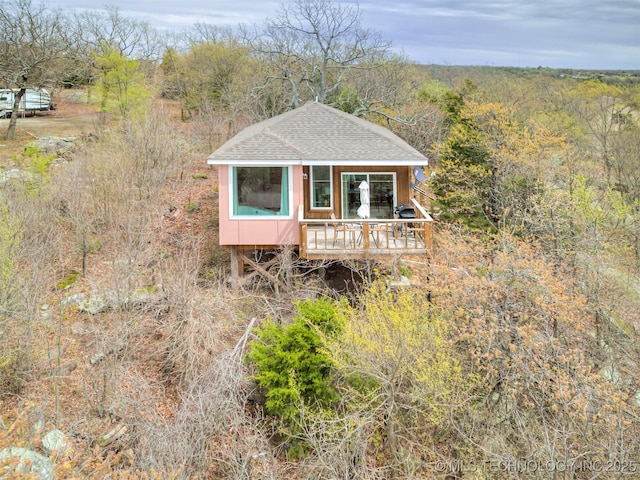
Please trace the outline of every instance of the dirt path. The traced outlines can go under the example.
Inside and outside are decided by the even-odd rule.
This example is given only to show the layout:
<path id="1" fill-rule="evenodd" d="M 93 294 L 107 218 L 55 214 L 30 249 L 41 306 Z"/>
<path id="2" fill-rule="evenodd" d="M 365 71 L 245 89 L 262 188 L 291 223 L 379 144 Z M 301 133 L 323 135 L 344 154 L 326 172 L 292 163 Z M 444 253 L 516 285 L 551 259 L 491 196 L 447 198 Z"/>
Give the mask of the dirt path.
<path id="1" fill-rule="evenodd" d="M 56 110 L 45 112 L 39 112 L 34 115 L 19 115 L 17 122 L 17 130 L 33 137 L 52 136 L 76 136 L 93 131 L 96 127 L 97 114 L 94 107 L 86 103 L 83 92 L 78 90 L 65 90 L 54 96 L 54 102 L 58 105 Z M 0 119 L 0 132 L 5 131 L 8 127 L 10 119 Z"/>
<path id="2" fill-rule="evenodd" d="M 94 113 L 71 116 L 60 116 L 54 111 L 52 112 L 41 112 L 33 116 L 19 117 L 17 123 L 17 130 L 22 133 L 34 138 L 38 138 L 46 136 L 67 137 L 77 136 L 88 133 L 96 129 L 96 114 Z M 2 119 L 0 122 L 0 131 L 6 132 L 10 119 Z"/>

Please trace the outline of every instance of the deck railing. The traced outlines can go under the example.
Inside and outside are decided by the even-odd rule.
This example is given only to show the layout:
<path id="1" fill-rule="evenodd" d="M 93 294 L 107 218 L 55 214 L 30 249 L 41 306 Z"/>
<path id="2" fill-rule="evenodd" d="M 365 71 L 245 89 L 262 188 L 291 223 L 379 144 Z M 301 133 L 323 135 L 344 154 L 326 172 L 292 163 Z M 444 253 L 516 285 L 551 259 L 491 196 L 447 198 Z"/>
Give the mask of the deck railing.
<path id="1" fill-rule="evenodd" d="M 302 207 L 298 210 L 298 219 L 300 231 L 300 256 L 307 258 L 320 258 L 324 259 L 380 255 L 419 254 L 427 253 L 431 248 L 433 219 L 423 207 L 417 201 L 411 200 L 417 215 L 415 219 L 338 219 L 334 220 L 318 219 L 305 219 Z"/>

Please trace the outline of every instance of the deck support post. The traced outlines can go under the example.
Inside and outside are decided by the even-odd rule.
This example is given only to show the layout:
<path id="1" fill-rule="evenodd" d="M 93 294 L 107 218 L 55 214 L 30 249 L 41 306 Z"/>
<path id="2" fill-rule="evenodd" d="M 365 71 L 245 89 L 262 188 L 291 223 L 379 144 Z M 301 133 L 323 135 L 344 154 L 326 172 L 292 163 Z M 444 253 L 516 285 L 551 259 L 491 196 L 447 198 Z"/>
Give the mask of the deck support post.
<path id="1" fill-rule="evenodd" d="M 230 264 L 231 276 L 231 281 L 234 287 L 240 286 L 240 280 L 244 273 L 244 261 L 243 259 L 244 255 L 240 254 L 239 250 L 237 246 L 230 246 L 231 260 Z"/>

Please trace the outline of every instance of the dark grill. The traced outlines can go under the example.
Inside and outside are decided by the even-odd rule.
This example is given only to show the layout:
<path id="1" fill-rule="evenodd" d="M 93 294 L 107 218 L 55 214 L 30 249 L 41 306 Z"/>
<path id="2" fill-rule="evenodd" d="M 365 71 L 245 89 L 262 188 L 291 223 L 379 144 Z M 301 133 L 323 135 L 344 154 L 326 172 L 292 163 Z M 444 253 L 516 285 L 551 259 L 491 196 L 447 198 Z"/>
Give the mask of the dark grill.
<path id="1" fill-rule="evenodd" d="M 395 214 L 398 219 L 415 219 L 416 215 L 414 207 L 409 204 L 399 204 L 394 208 Z"/>

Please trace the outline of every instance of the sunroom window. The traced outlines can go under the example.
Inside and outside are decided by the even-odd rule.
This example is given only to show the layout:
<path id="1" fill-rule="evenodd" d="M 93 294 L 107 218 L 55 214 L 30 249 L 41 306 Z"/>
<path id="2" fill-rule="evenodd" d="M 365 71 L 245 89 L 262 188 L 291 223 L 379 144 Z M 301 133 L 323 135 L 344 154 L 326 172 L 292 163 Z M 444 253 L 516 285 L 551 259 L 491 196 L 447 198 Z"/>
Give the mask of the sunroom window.
<path id="1" fill-rule="evenodd" d="M 289 167 L 232 167 L 232 210 L 233 216 L 289 216 Z"/>

